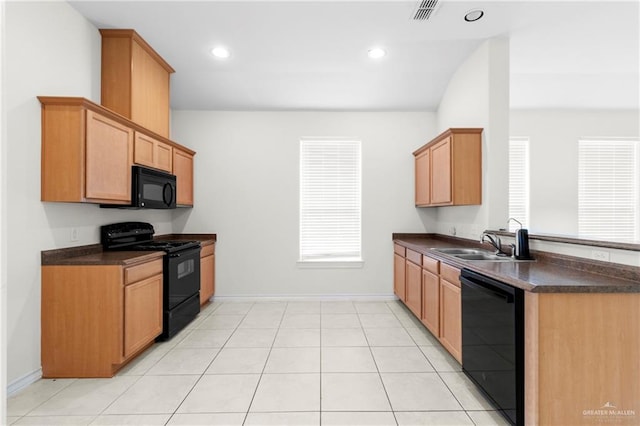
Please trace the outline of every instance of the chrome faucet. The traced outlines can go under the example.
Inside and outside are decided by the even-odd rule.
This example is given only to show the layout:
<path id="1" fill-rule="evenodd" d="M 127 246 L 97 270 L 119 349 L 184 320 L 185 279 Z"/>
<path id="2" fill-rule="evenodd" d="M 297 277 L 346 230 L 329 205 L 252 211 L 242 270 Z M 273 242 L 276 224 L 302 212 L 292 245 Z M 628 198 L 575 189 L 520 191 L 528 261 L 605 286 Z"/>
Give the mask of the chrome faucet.
<path id="1" fill-rule="evenodd" d="M 505 254 L 502 250 L 501 242 L 500 238 L 496 235 L 495 234 L 484 231 L 481 236 L 480 241 L 480 243 L 483 243 L 487 241 L 496 249 L 496 255 Z"/>

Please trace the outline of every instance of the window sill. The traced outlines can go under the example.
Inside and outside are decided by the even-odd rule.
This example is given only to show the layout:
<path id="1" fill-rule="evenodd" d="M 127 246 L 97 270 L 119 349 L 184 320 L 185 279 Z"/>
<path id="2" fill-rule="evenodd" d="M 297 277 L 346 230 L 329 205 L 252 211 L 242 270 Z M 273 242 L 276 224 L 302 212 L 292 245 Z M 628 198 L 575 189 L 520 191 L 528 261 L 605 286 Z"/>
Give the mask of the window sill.
<path id="1" fill-rule="evenodd" d="M 298 268 L 305 269 L 351 269 L 362 268 L 364 265 L 364 261 L 361 259 L 355 259 L 351 260 L 301 260 L 297 261 Z"/>

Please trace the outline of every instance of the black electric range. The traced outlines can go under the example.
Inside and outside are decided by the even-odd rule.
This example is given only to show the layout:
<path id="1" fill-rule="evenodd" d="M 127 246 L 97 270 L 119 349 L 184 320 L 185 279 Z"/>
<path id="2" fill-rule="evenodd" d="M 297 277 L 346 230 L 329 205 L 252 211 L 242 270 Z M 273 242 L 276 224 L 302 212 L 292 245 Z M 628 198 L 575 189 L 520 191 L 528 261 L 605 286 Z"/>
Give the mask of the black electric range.
<path id="1" fill-rule="evenodd" d="M 101 226 L 101 241 L 104 250 L 153 251 L 164 251 L 163 264 L 163 331 L 158 340 L 167 340 L 176 334 L 192 321 L 198 314 L 200 310 L 200 242 L 196 241 L 168 240 L 153 240 L 155 230 L 151 224 L 142 222 L 125 222 Z"/>

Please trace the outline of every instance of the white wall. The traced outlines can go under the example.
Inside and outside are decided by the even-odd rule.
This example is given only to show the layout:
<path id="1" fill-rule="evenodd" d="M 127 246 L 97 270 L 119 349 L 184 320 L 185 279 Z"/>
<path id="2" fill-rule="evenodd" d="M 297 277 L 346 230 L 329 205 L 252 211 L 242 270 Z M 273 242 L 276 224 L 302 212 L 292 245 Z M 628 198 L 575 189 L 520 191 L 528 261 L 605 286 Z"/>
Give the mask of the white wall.
<path id="1" fill-rule="evenodd" d="M 582 137 L 639 137 L 640 118 L 638 111 L 630 110 L 512 110 L 510 114 L 510 135 L 528 137 L 530 141 L 530 232 L 535 233 L 570 235 L 576 236 L 578 231 L 578 140 Z"/>
<path id="2" fill-rule="evenodd" d="M 224 296 L 392 295 L 392 232 L 421 232 L 431 229 L 433 212 L 414 208 L 414 169 L 412 152 L 427 141 L 427 135 L 435 133 L 435 114 L 426 112 L 391 113 L 319 112 L 222 112 L 172 111 L 173 138 L 197 151 L 195 169 L 195 209 L 179 216 L 174 225 L 175 230 L 189 232 L 210 231 L 219 233 L 216 254 L 216 295 Z M 364 268 L 360 269 L 300 269 L 295 265 L 298 258 L 299 139 L 306 136 L 343 136 L 361 138 L 363 174 L 362 227 Z"/>
<path id="3" fill-rule="evenodd" d="M 449 83 L 438 109 L 438 133 L 452 127 L 483 127 L 483 180 L 482 185 L 483 195 L 482 206 L 470 206 L 442 207 L 437 209 L 437 229 L 440 234 L 451 234 L 452 227 L 456 228 L 457 235 L 465 238 L 478 239 L 482 231 L 488 228 L 496 229 L 506 226 L 508 210 L 508 164 L 509 108 L 509 41 L 504 38 L 494 38 L 486 41 L 461 65 L 452 77 Z"/>
<path id="4" fill-rule="evenodd" d="M 9 248 L 6 259 L 7 279 L 7 379 L 10 392 L 32 379 L 40 376 L 40 250 L 99 243 L 99 225 L 126 220 L 147 220 L 153 223 L 159 233 L 171 232 L 172 212 L 143 212 L 102 210 L 92 205 L 45 203 L 40 202 L 40 106 L 36 95 L 67 96 L 82 96 L 99 103 L 100 85 L 100 36 L 98 31 L 65 2 L 50 2 L 7 2 L 5 10 L 5 44 L 3 50 L 5 81 L 3 97 L 6 114 L 6 138 L 3 142 L 7 166 L 1 170 L 8 186 L 2 195 L 6 210 L 7 231 L 2 235 Z M 79 228 L 79 241 L 71 243 L 70 238 L 71 227 Z"/>
<path id="5" fill-rule="evenodd" d="M 6 399 L 7 377 L 7 355 L 6 351 L 7 319 L 6 256 L 6 187 L 6 180 L 4 172 L 6 168 L 6 140 L 5 109 L 4 105 L 5 93 L 4 67 L 5 63 L 3 55 L 0 53 L 0 422 L 4 422 L 6 419 L 7 404 Z M 0 0 L 0 52 L 5 52 L 5 2 Z"/>

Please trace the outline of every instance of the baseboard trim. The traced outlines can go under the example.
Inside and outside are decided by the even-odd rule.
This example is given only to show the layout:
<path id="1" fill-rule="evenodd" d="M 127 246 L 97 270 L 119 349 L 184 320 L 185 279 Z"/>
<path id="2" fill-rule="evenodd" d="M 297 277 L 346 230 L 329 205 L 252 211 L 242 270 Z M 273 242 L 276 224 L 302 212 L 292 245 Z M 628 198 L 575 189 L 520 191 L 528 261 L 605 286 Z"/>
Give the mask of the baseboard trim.
<path id="1" fill-rule="evenodd" d="M 247 302 L 252 301 L 390 301 L 397 300 L 397 297 L 393 294 L 369 294 L 365 295 L 359 294 L 344 294 L 340 295 L 306 295 L 302 296 L 298 295 L 253 295 L 249 296 L 241 295 L 235 295 L 215 296 L 210 300 L 219 302 L 230 301 L 243 301 Z"/>
<path id="2" fill-rule="evenodd" d="M 11 396 L 42 378 L 42 368 L 38 368 L 38 369 L 19 378 L 11 382 L 7 387 L 7 397 Z"/>

